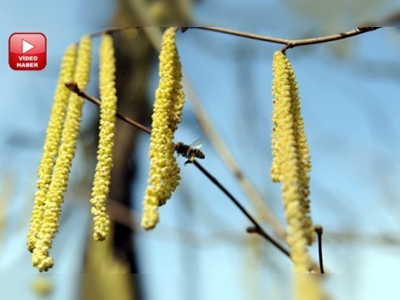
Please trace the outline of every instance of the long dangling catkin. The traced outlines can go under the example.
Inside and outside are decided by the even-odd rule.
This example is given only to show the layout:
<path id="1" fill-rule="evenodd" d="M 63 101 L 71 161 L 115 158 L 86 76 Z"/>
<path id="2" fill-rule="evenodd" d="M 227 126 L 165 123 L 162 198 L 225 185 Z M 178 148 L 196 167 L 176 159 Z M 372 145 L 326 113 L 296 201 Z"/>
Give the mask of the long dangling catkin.
<path id="1" fill-rule="evenodd" d="M 38 171 L 37 191 L 35 195 L 35 199 L 27 241 L 27 247 L 30 252 L 34 250 L 37 240 L 37 236 L 42 224 L 46 198 L 50 184 L 55 162 L 59 149 L 62 131 L 65 119 L 68 100 L 71 91 L 65 87 L 64 82 L 73 78 L 76 63 L 77 53 L 77 45 L 71 45 L 65 52 L 63 57 L 56 89 L 55 91 L 54 100 L 47 129 L 45 143 L 43 148 L 43 152 Z"/>
<path id="2" fill-rule="evenodd" d="M 282 52 L 275 52 L 273 59 L 273 71 L 274 75 L 273 86 L 274 103 L 273 114 L 273 119 L 274 127 L 272 144 L 273 162 L 271 170 L 271 177 L 273 181 L 278 181 L 282 183 L 282 191 L 286 217 L 288 225 L 288 236 L 287 240 L 291 250 L 291 255 L 294 265 L 296 273 L 308 273 L 310 259 L 307 250 L 307 244 L 311 243 L 313 239 L 312 223 L 309 214 L 310 210 L 308 198 L 309 192 L 309 180 L 308 173 L 310 169 L 310 158 L 304 132 L 304 127 L 300 111 L 300 103 L 294 73 L 289 61 Z"/>
<path id="3" fill-rule="evenodd" d="M 74 156 L 81 118 L 83 104 L 84 100 L 76 94 L 72 94 L 69 101 L 67 114 L 61 139 L 61 145 L 59 151 L 58 158 L 54 167 L 53 175 L 46 198 L 42 225 L 39 232 L 37 242 L 32 257 L 32 264 L 41 271 L 46 271 L 53 266 L 53 260 L 49 255 L 49 251 L 58 228 L 61 211 L 61 206 L 66 188 L 72 160 Z M 89 77 L 91 58 L 91 40 L 89 36 L 85 36 L 81 38 L 79 45 L 77 63 L 74 78 L 80 88 L 85 89 L 89 81 Z"/>
<path id="4" fill-rule="evenodd" d="M 175 36 L 176 32 L 174 28 L 169 28 L 164 32 L 160 59 L 159 71 L 160 77 L 159 86 L 156 92 L 156 96 L 152 118 L 152 132 L 150 140 L 150 152 L 149 150 L 150 161 L 149 184 L 145 192 L 143 206 L 142 227 L 147 230 L 154 228 L 159 220 L 158 207 L 165 204 L 179 184 L 179 169 L 174 156 L 174 133 L 177 128 L 177 124 L 181 121 L 181 116 L 184 103 L 184 95 L 181 82 L 182 77 L 181 66 L 177 49 L 175 43 Z"/>
<path id="5" fill-rule="evenodd" d="M 290 90 L 293 103 L 292 104 L 292 111 L 294 123 L 296 144 L 299 161 L 299 175 L 301 182 L 301 186 L 303 194 L 302 201 L 302 207 L 305 213 L 305 223 L 307 244 L 310 245 L 314 242 L 315 236 L 314 227 L 310 215 L 311 210 L 310 207 L 310 202 L 308 198 L 310 194 L 310 190 L 309 183 L 310 179 L 308 174 L 311 170 L 311 164 L 310 155 L 304 128 L 304 123 L 301 114 L 301 105 L 297 82 L 294 71 L 290 62 L 287 59 L 287 66 L 289 73 Z"/>
<path id="6" fill-rule="evenodd" d="M 113 40 L 109 34 L 103 36 L 100 48 L 100 70 L 99 81 L 101 101 L 100 112 L 100 121 L 99 142 L 97 156 L 97 163 L 91 198 L 92 207 L 91 211 L 94 217 L 94 222 L 93 237 L 95 241 L 100 241 L 106 238 L 109 231 L 110 222 L 106 207 L 106 202 L 109 190 L 111 176 L 111 172 L 113 165 L 112 154 L 113 156 L 114 136 L 115 122 L 117 106 L 117 99 L 115 85 L 115 62 Z"/>

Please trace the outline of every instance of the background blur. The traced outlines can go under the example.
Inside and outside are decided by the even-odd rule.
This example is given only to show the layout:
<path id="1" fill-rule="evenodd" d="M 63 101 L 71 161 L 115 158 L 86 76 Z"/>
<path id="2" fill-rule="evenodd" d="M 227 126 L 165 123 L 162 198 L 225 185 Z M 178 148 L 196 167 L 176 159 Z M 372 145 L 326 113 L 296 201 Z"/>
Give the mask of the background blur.
<path id="1" fill-rule="evenodd" d="M 0 74 L 2 90 L 0 101 L 0 299 L 288 299 L 292 267 L 290 261 L 263 239 L 245 232 L 248 221 L 217 188 L 191 165 L 183 167 L 184 159 L 179 159 L 182 169 L 182 182 L 168 204 L 160 209 L 161 221 L 154 231 L 145 232 L 139 228 L 142 199 L 148 175 L 148 137 L 123 123 L 117 122 L 115 165 L 110 196 L 109 211 L 114 221 L 113 236 L 104 243 L 91 243 L 91 217 L 88 203 L 94 171 L 98 115 L 98 108 L 86 102 L 78 148 L 63 209 L 61 225 L 51 252 L 56 264 L 47 274 L 40 274 L 30 264 L 31 255 L 25 247 L 36 182 L 36 177 L 63 50 L 82 36 L 111 26 L 190 25 L 193 21 L 282 38 L 303 38 L 345 31 L 371 20 L 379 20 L 399 8 L 398 0 L 337 2 L 323 5 L 311 0 L 272 1 L 262 4 L 257 1 L 182 1 L 170 2 L 129 0 L 111 1 L 68 1 L 67 5 L 44 0 L 40 4 L 19 0 L 0 4 Z M 358 37 L 333 43 L 296 48 L 286 52 L 296 71 L 302 102 L 302 109 L 312 157 L 311 190 L 312 215 L 315 223 L 323 225 L 325 266 L 331 274 L 323 281 L 332 299 L 398 299 L 395 279 L 400 266 L 400 223 L 398 218 L 400 193 L 400 101 L 400 34 L 397 28 L 384 28 Z M 178 34 L 178 46 L 186 78 L 187 103 L 176 139 L 189 143 L 204 135 L 206 141 L 202 149 L 207 157 L 201 164 L 216 177 L 260 220 L 266 220 L 266 206 L 272 211 L 276 219 L 273 228 L 268 221 L 263 223 L 270 234 L 278 233 L 284 221 L 279 184 L 272 184 L 269 175 L 270 163 L 272 54 L 282 46 L 194 29 Z M 158 82 L 157 47 L 161 32 L 158 27 L 146 27 L 141 31 L 129 30 L 114 34 L 117 58 L 117 83 L 120 113 L 149 125 L 154 92 Z M 7 40 L 13 32 L 41 32 L 47 36 L 49 63 L 41 72 L 13 71 L 8 67 Z M 262 197 L 261 204 L 244 192 L 212 142 L 197 120 L 202 107 L 213 128 L 224 142 L 246 177 Z M 98 52 L 99 39 L 95 37 L 90 93 L 97 96 Z M 317 254 L 315 246 L 311 251 L 316 260 Z"/>

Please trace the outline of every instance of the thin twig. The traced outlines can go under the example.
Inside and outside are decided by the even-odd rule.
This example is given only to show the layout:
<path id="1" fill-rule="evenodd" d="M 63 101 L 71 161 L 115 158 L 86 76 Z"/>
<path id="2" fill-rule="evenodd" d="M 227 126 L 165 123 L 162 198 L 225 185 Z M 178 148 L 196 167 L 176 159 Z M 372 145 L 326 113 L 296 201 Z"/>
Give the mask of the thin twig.
<path id="1" fill-rule="evenodd" d="M 272 37 L 260 35 L 217 27 L 189 27 L 195 29 L 199 29 L 217 32 L 225 34 L 233 35 L 256 40 L 273 43 L 281 44 L 286 46 L 281 50 L 284 52 L 290 48 L 294 48 L 300 46 L 310 45 L 330 42 L 352 37 L 378 29 L 383 27 L 359 27 L 355 29 L 348 31 L 331 35 L 320 37 L 304 39 L 292 40 Z"/>
<path id="2" fill-rule="evenodd" d="M 267 222 L 278 237 L 283 240 L 286 238 L 286 231 L 277 219 L 272 213 L 270 208 L 268 207 L 263 198 L 241 169 L 239 165 L 236 161 L 233 155 L 222 139 L 214 128 L 194 90 L 194 89 L 184 73 L 183 82 L 188 94 L 188 98 L 191 103 L 193 111 L 201 127 L 204 131 L 219 156 L 233 175 L 247 196 L 253 203 L 263 221 Z"/>
<path id="3" fill-rule="evenodd" d="M 292 41 L 288 39 L 277 38 L 261 35 L 245 32 L 238 31 L 224 28 L 216 27 L 185 27 L 187 31 L 187 29 L 198 29 L 212 31 L 225 34 L 239 36 L 245 38 L 257 40 L 261 41 L 274 43 L 286 45 L 290 43 Z"/>
<path id="4" fill-rule="evenodd" d="M 228 168 L 234 176 L 248 197 L 253 203 L 263 221 L 267 222 L 271 227 L 274 232 L 279 238 L 284 240 L 286 237 L 286 231 L 273 214 L 264 201 L 262 197 L 250 181 L 245 177 L 243 172 L 234 158 L 231 152 L 220 137 L 212 125 L 206 114 L 196 93 L 191 83 L 185 73 L 183 75 L 183 83 L 186 91 L 196 117 L 200 125 L 206 134 L 215 149 Z M 162 36 L 161 30 L 156 27 L 154 31 L 145 31 L 154 47 L 159 53 Z"/>
<path id="5" fill-rule="evenodd" d="M 320 225 L 316 225 L 315 228 L 315 232 L 317 233 L 318 241 L 318 245 L 319 263 L 321 275 L 325 273 L 324 269 L 323 258 L 322 245 L 322 241 L 323 227 Z"/>
<path id="6" fill-rule="evenodd" d="M 290 253 L 282 246 L 264 231 L 260 225 L 240 203 L 233 196 L 223 185 L 196 161 L 192 163 L 208 178 L 225 194 L 229 197 L 232 201 L 246 216 L 253 224 L 257 230 L 264 238 L 270 242 L 275 246 L 287 256 L 290 257 Z M 73 92 L 85 99 L 88 100 L 98 106 L 101 106 L 101 101 L 81 90 L 79 88 L 76 82 L 66 82 L 65 86 Z M 117 113 L 116 116 L 120 119 L 137 128 L 151 135 L 151 130 L 143 125 L 129 118 L 124 116 Z"/>
<path id="7" fill-rule="evenodd" d="M 183 33 L 187 31 L 190 28 L 195 29 L 199 29 L 217 32 L 261 41 L 275 43 L 285 45 L 282 51 L 284 52 L 290 48 L 294 48 L 300 46 L 310 45 L 335 41 L 352 37 L 378 29 L 384 27 L 374 27 L 365 26 L 361 27 L 358 27 L 355 29 L 327 36 L 303 39 L 284 39 L 238 31 L 224 28 L 216 27 L 175 27 L 176 31 L 180 28 Z M 109 34 L 129 29 L 142 29 L 149 34 L 148 29 L 153 27 L 111 27 L 106 29 L 90 34 L 91 37 L 95 37 L 104 34 Z M 153 44 L 155 43 L 154 36 L 151 35 Z M 155 47 L 159 50 L 159 44 Z"/>
<path id="8" fill-rule="evenodd" d="M 71 81 L 69 82 L 65 82 L 65 86 L 73 92 L 77 94 L 81 97 L 99 106 L 101 105 L 101 101 L 92 96 L 88 94 L 84 91 L 80 90 L 76 82 Z M 133 126 L 149 134 L 151 134 L 151 130 L 145 126 L 133 120 L 118 113 L 116 113 L 116 116 L 120 119 Z"/>
<path id="9" fill-rule="evenodd" d="M 196 161 L 194 161 L 193 164 L 211 181 L 229 198 L 250 221 L 254 226 L 257 232 L 261 234 L 264 238 L 270 242 L 283 253 L 290 258 L 290 254 L 288 250 L 287 250 L 281 245 L 277 242 L 267 233 L 264 230 L 260 225 L 251 215 L 240 203 L 220 182 L 205 169 Z"/>
<path id="10" fill-rule="evenodd" d="M 340 33 L 322 37 L 313 38 L 305 39 L 293 40 L 282 49 L 283 53 L 284 52 L 288 49 L 293 48 L 300 46 L 311 45 L 336 41 L 352 37 L 369 32 L 373 31 L 382 27 L 358 27 L 358 28 L 348 31 Z"/>
<path id="11" fill-rule="evenodd" d="M 201 234 L 194 230 L 189 229 L 186 227 L 173 227 L 163 224 L 163 226 L 158 227 L 154 234 L 158 237 L 170 240 L 173 239 L 180 239 L 179 235 L 175 234 L 178 233 L 184 236 L 184 241 L 196 247 L 203 245 L 210 247 L 217 244 L 228 242 L 237 245 L 242 245 L 248 240 L 243 236 L 238 236 L 234 230 L 224 231 L 216 231 L 206 234 Z M 127 206 L 108 197 L 107 202 L 107 210 L 110 216 L 110 219 L 117 223 L 121 224 L 136 232 L 141 230 L 140 219 L 140 215 L 138 212 Z"/>
<path id="12" fill-rule="evenodd" d="M 121 31 L 131 29 L 139 29 L 142 27 L 109 27 L 109 28 L 91 34 L 88 36 L 93 37 L 100 36 L 104 34 L 112 34 L 112 33 Z"/>

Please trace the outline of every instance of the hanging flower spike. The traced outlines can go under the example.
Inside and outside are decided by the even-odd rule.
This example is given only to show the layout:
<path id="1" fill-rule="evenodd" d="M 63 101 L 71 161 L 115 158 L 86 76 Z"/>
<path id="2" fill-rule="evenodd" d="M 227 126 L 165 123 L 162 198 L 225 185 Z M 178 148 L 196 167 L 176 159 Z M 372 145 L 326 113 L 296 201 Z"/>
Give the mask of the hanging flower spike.
<path id="1" fill-rule="evenodd" d="M 310 178 L 308 174 L 311 170 L 311 158 L 305 132 L 303 119 L 301 115 L 301 107 L 299 91 L 294 71 L 290 62 L 287 59 L 287 65 L 289 72 L 289 78 L 291 90 L 293 116 L 294 122 L 294 127 L 297 151 L 299 160 L 299 175 L 303 194 L 302 205 L 305 215 L 305 223 L 307 243 L 309 246 L 315 241 L 315 233 L 313 224 L 310 215 L 311 210 L 310 207 L 310 202 L 308 198 L 310 194 L 310 189 L 309 184 Z"/>
<path id="2" fill-rule="evenodd" d="M 111 172 L 113 165 L 113 157 L 114 136 L 115 122 L 117 107 L 117 99 L 115 85 L 115 62 L 113 40 L 109 34 L 103 36 L 100 48 L 100 72 L 99 81 L 101 102 L 100 111 L 100 121 L 99 142 L 97 156 L 97 163 L 91 198 L 92 207 L 91 211 L 94 217 L 94 223 L 93 238 L 97 241 L 101 241 L 105 239 L 109 231 L 110 223 L 106 208 L 106 202 L 109 191 L 109 187 L 111 178 Z"/>
<path id="3" fill-rule="evenodd" d="M 277 95 L 281 92 L 279 89 L 282 81 L 286 80 L 286 74 L 282 70 L 282 65 L 283 63 L 282 58 L 275 53 L 274 55 L 273 74 L 274 72 L 273 85 L 273 94 L 275 97 L 273 100 L 272 123 L 273 123 L 272 134 L 272 139 L 271 143 L 272 149 L 272 163 L 270 172 L 271 178 L 273 182 L 280 182 L 281 180 L 280 176 L 281 174 L 280 168 L 281 164 L 281 156 L 279 143 L 280 141 L 279 139 L 281 135 L 281 126 L 277 126 L 279 121 L 282 117 L 282 107 L 283 101 L 277 101 Z M 277 76 L 279 72 L 279 77 Z"/>
<path id="4" fill-rule="evenodd" d="M 46 198 L 48 190 L 50 185 L 53 169 L 60 145 L 62 131 L 65 119 L 68 100 L 71 91 L 65 87 L 64 82 L 73 78 L 76 63 L 77 53 L 77 45 L 71 45 L 66 50 L 63 57 L 58 81 L 54 97 L 54 101 L 51 112 L 47 130 L 45 143 L 43 149 L 43 153 L 38 172 L 37 191 L 35 195 L 35 199 L 27 241 L 27 247 L 30 252 L 34 250 L 37 240 L 37 236 L 42 224 Z"/>
<path id="5" fill-rule="evenodd" d="M 145 192 L 143 206 L 142 227 L 147 230 L 154 228 L 159 220 L 158 207 L 165 204 L 179 184 L 179 169 L 174 156 L 174 134 L 180 121 L 184 103 L 184 95 L 181 82 L 182 77 L 181 66 L 177 49 L 175 43 L 175 28 L 168 28 L 163 35 L 162 49 L 160 55 L 159 73 L 160 77 L 159 86 L 156 92 L 156 96 L 152 118 L 152 132 L 150 140 L 150 173 L 148 182 L 149 184 Z"/>
<path id="6" fill-rule="evenodd" d="M 72 160 L 75 154 L 76 145 L 80 124 L 83 104 L 84 100 L 75 94 L 72 94 L 69 102 L 67 116 L 62 134 L 60 150 L 59 155 L 54 168 L 53 175 L 46 200 L 43 221 L 32 257 L 32 264 L 41 271 L 46 271 L 53 266 L 53 260 L 49 255 L 49 251 L 58 228 L 61 211 L 61 206 L 66 188 Z M 79 44 L 78 56 L 74 79 L 81 89 L 86 89 L 89 80 L 89 76 L 91 59 L 91 41 L 89 36 L 83 36 Z"/>
<path id="7" fill-rule="evenodd" d="M 308 273 L 310 258 L 307 250 L 307 246 L 309 239 L 309 223 L 311 220 L 308 215 L 310 206 L 306 207 L 308 192 L 308 183 L 306 159 L 306 155 L 300 153 L 299 139 L 304 132 L 300 132 L 298 127 L 302 122 L 300 114 L 300 105 L 297 90 L 294 96 L 294 74 L 289 62 L 285 55 L 281 52 L 275 52 L 273 59 L 273 70 L 274 76 L 273 85 L 274 105 L 273 120 L 275 128 L 273 134 L 273 166 L 271 173 L 273 180 L 282 182 L 282 191 L 286 217 L 288 225 L 288 236 L 287 240 L 291 250 L 291 255 L 294 265 L 296 273 Z"/>

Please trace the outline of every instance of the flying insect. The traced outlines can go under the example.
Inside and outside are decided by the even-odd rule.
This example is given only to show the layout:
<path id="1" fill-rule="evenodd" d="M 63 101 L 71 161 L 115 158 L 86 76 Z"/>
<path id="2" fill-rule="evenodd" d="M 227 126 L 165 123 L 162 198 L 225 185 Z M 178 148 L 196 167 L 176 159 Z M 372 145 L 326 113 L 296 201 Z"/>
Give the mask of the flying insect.
<path id="1" fill-rule="evenodd" d="M 177 142 L 175 145 L 175 150 L 177 154 L 182 156 L 188 159 L 184 164 L 185 165 L 194 162 L 195 158 L 204 159 L 205 157 L 204 153 L 200 150 L 198 149 L 202 146 L 203 142 L 203 139 L 201 138 L 188 145 L 183 143 L 184 142 Z"/>

